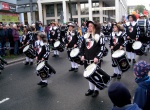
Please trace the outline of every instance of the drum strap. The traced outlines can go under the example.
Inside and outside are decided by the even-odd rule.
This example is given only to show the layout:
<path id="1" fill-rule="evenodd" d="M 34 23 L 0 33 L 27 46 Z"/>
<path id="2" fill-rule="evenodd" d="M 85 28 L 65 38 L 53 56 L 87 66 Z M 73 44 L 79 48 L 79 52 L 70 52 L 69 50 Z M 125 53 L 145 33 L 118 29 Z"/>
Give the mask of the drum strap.
<path id="1" fill-rule="evenodd" d="M 85 60 L 87 59 L 83 60 L 89 65 L 93 63 L 95 61 L 93 60 Z M 97 62 L 100 63 L 100 60 Z"/>

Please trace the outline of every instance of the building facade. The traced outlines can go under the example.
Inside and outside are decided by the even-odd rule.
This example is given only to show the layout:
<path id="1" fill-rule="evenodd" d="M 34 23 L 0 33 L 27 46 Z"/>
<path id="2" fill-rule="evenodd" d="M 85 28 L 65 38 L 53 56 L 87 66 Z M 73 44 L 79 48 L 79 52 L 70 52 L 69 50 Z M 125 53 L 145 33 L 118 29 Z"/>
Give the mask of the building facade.
<path id="1" fill-rule="evenodd" d="M 25 24 L 32 24 L 32 21 L 33 23 L 37 21 L 39 17 L 38 13 L 38 9 L 37 0 L 17 0 L 17 12 L 20 13 L 20 21 L 24 23 Z M 31 13 L 31 12 L 31 7 L 33 11 L 33 13 Z M 31 18 L 32 16 L 32 20 Z"/>
<path id="2" fill-rule="evenodd" d="M 0 0 L 0 22 L 5 23 L 3 24 L 7 24 L 11 22 L 15 23 L 19 22 L 19 15 L 16 11 L 16 0 Z"/>
<path id="3" fill-rule="evenodd" d="M 128 14 L 132 14 L 133 11 L 135 11 L 136 5 L 132 6 L 128 6 Z"/>
<path id="4" fill-rule="evenodd" d="M 73 18 L 73 20 L 79 23 L 79 25 L 83 24 L 81 23 L 87 20 L 93 20 L 98 22 L 111 21 L 116 21 L 118 22 L 123 20 L 123 19 L 127 14 L 127 0 L 71 0 L 71 6 Z M 69 5 L 69 0 L 38 0 L 37 3 L 38 3 L 39 13 L 39 20 L 43 22 L 45 25 L 51 22 L 51 21 L 62 22 L 62 21 L 65 23 L 69 21 L 70 20 Z M 63 14 L 63 18 L 62 16 Z"/>

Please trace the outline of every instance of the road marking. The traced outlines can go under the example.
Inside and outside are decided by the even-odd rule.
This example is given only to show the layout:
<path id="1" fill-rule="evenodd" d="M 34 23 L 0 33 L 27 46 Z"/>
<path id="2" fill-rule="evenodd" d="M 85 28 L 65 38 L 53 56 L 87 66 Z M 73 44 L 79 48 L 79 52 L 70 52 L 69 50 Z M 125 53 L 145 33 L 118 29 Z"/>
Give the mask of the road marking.
<path id="1" fill-rule="evenodd" d="M 6 98 L 2 100 L 1 99 L 0 104 L 1 104 L 9 100 L 11 98 Z"/>

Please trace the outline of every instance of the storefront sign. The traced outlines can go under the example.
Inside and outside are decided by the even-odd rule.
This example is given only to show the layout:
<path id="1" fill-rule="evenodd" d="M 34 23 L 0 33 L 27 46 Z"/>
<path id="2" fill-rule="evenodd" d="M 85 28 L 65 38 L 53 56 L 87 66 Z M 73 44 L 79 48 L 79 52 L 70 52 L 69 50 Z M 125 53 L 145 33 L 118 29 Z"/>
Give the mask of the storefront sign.
<path id="1" fill-rule="evenodd" d="M 12 11 L 16 12 L 16 5 L 10 4 L 9 5 L 9 10 Z"/>
<path id="2" fill-rule="evenodd" d="M 2 9 L 3 10 L 9 10 L 9 8 L 10 8 L 8 3 L 2 2 L 1 1 Z"/>

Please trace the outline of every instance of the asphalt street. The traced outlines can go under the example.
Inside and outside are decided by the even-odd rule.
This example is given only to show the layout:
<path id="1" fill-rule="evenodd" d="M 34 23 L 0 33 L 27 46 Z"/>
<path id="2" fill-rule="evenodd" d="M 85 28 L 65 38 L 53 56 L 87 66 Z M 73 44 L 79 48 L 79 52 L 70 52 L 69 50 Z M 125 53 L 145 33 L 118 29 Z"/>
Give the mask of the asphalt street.
<path id="1" fill-rule="evenodd" d="M 35 71 L 36 65 L 30 66 L 25 66 L 22 62 L 15 64 L 7 66 L 0 76 L 0 110 L 111 110 L 112 106 L 113 106 L 109 98 L 107 93 L 108 89 L 107 88 L 101 91 L 100 92 L 99 96 L 97 98 L 87 97 L 86 98 L 85 93 L 88 89 L 88 84 L 87 80 L 83 77 L 83 73 L 84 69 L 81 65 L 79 68 L 79 72 L 77 73 L 67 71 L 70 69 L 70 62 L 68 61 L 66 52 L 62 52 L 64 53 L 61 53 L 59 58 L 53 58 L 51 53 L 51 55 L 49 61 L 50 64 L 55 68 L 57 73 L 52 77 L 49 79 L 49 83 L 47 87 L 43 88 L 42 88 L 36 84 L 40 81 L 40 78 L 36 75 Z M 119 81 L 124 83 L 128 88 L 133 96 L 136 86 L 132 69 L 133 69 L 133 65 L 129 71 L 125 72 L 122 76 L 122 79 Z M 113 68 L 111 67 L 111 63 L 110 52 L 108 56 L 104 58 L 104 62 L 102 64 L 102 68 L 110 75 L 114 74 L 113 73 Z M 148 61 L 149 61 L 149 55 L 147 56 L 143 56 L 141 57 L 137 56 L 137 61 L 141 59 Z M 120 80 L 114 79 L 110 82 L 112 83 Z"/>

